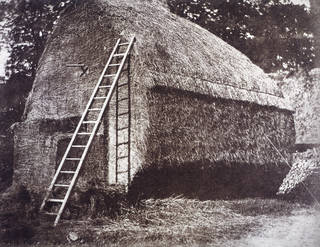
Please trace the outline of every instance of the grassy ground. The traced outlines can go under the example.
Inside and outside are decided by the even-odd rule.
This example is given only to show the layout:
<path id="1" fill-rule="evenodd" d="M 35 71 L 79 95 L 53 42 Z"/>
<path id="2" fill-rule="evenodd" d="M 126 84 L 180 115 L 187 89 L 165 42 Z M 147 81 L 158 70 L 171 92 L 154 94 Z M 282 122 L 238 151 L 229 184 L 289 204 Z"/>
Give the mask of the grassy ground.
<path id="1" fill-rule="evenodd" d="M 34 219 L 34 220 L 10 229 L 2 229 L 2 246 L 110 246 L 114 247 L 125 246 L 229 246 L 241 240 L 260 230 L 265 224 L 294 215 L 297 210 L 312 210 L 306 206 L 274 199 L 247 199 L 226 201 L 222 200 L 212 201 L 201 201 L 176 197 L 164 199 L 149 199 L 141 202 L 139 206 L 132 207 L 124 206 L 120 214 L 113 218 L 98 215 L 94 218 L 84 218 L 80 220 L 74 220 L 64 221 L 54 229 L 47 221 Z"/>
<path id="2" fill-rule="evenodd" d="M 260 219 L 264 226 L 252 232 L 238 240 L 231 241 L 225 246 L 232 247 L 303 247 L 318 247 L 320 242 L 320 211 L 314 208 L 304 209 L 294 210 L 290 216 L 282 216 L 274 218 L 262 217 Z"/>

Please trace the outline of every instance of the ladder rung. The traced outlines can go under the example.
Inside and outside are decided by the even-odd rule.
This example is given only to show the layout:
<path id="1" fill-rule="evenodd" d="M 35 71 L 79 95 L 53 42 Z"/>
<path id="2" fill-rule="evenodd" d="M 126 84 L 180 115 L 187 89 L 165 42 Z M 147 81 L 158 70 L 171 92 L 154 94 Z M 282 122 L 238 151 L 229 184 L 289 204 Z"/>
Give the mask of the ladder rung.
<path id="1" fill-rule="evenodd" d="M 85 132 L 79 132 L 81 133 L 77 133 L 77 135 L 91 135 L 91 133 Z"/>
<path id="2" fill-rule="evenodd" d="M 53 215 L 54 216 L 58 215 L 58 213 L 48 212 L 44 212 L 44 214 L 49 215 Z"/>
<path id="3" fill-rule="evenodd" d="M 127 142 L 122 142 L 117 144 L 117 146 L 128 144 L 129 144 L 128 140 Z"/>
<path id="4" fill-rule="evenodd" d="M 66 158 L 66 160 L 75 161 L 81 160 L 81 158 Z"/>
<path id="5" fill-rule="evenodd" d="M 61 184 L 54 184 L 55 187 L 67 187 L 67 188 L 71 185 Z"/>
<path id="6" fill-rule="evenodd" d="M 94 99 L 106 99 L 108 97 L 94 97 Z"/>
<path id="7" fill-rule="evenodd" d="M 79 148 L 85 148 L 87 146 L 85 145 L 72 145 L 72 147 Z"/>
<path id="8" fill-rule="evenodd" d="M 119 131 L 130 128 L 127 126 L 125 127 L 120 128 L 116 129 Z"/>
<path id="9" fill-rule="evenodd" d="M 74 174 L 76 172 L 74 171 L 60 171 L 60 173 L 65 174 Z"/>
<path id="10" fill-rule="evenodd" d="M 127 158 L 129 157 L 126 155 L 124 156 L 119 156 L 118 159 L 122 159 Z"/>
<path id="11" fill-rule="evenodd" d="M 92 109 L 88 109 L 88 111 L 101 111 L 101 108 L 90 108 Z"/>
<path id="12" fill-rule="evenodd" d="M 131 43 L 127 42 L 126 43 L 122 43 L 118 45 L 120 46 L 129 45 Z"/>
<path id="13" fill-rule="evenodd" d="M 122 87 L 123 86 L 128 85 L 128 83 L 121 83 L 123 84 L 118 84 L 118 87 Z"/>
<path id="14" fill-rule="evenodd" d="M 66 64 L 66 67 L 81 67 L 85 66 L 85 64 Z"/>
<path id="15" fill-rule="evenodd" d="M 118 100 L 118 102 L 125 101 L 123 100 L 128 100 L 130 98 L 126 97 L 128 98 L 123 98 Z"/>
<path id="16" fill-rule="evenodd" d="M 83 121 L 82 123 L 84 124 L 91 123 L 97 123 L 97 121 Z"/>
<path id="17" fill-rule="evenodd" d="M 109 66 L 119 66 L 121 64 L 109 64 Z"/>
<path id="18" fill-rule="evenodd" d="M 125 171 L 118 171 L 117 174 L 121 174 L 129 172 L 127 170 Z"/>
<path id="19" fill-rule="evenodd" d="M 107 86 L 99 86 L 99 88 L 111 88 L 111 86 L 109 85 L 105 85 Z"/>
<path id="20" fill-rule="evenodd" d="M 109 75 L 104 75 L 104 77 L 112 77 L 117 75 L 115 74 L 107 74 Z"/>
<path id="21" fill-rule="evenodd" d="M 118 54 L 114 54 L 113 57 L 125 56 L 124 55 L 126 54 L 124 53 L 120 53 Z"/>
<path id="22" fill-rule="evenodd" d="M 118 114 L 118 116 L 122 116 L 123 115 L 129 114 L 129 112 L 123 112 L 125 113 Z"/>
<path id="23" fill-rule="evenodd" d="M 48 202 L 54 202 L 61 203 L 65 200 L 61 199 L 48 199 Z"/>

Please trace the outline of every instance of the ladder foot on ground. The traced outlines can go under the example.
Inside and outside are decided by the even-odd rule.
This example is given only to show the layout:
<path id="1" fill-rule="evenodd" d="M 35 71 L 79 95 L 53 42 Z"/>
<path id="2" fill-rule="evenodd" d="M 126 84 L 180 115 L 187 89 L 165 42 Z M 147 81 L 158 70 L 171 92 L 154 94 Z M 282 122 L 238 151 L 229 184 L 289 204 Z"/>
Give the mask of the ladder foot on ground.
<path id="1" fill-rule="evenodd" d="M 41 212 L 48 208 L 58 208 L 56 212 L 48 211 L 44 212 L 45 215 L 55 216 L 54 226 L 57 225 L 65 208 L 67 202 L 74 187 L 81 169 L 93 140 L 96 135 L 103 117 L 106 109 L 110 102 L 113 92 L 117 91 L 117 117 L 130 113 L 125 111 L 125 114 L 118 114 L 118 88 L 128 84 L 128 83 L 117 84 L 125 63 L 126 62 L 135 39 L 133 36 L 129 42 L 120 43 L 120 39 L 119 38 L 108 60 L 96 85 L 73 135 L 61 161 L 56 171 L 53 179 L 48 189 L 45 197 L 40 208 Z M 58 188 L 64 190 L 60 198 L 54 198 L 52 193 L 55 188 Z M 78 153 L 78 157 L 71 156 L 75 148 Z M 59 182 L 58 178 L 62 176 L 68 181 Z M 84 131 L 83 126 L 90 126 L 90 131 Z M 81 140 L 81 136 L 85 138 L 85 143 L 76 143 Z M 91 113 L 98 113 L 95 119 L 92 119 Z M 125 145 L 117 142 L 116 144 L 117 154 L 119 145 Z M 116 69 L 116 73 L 110 73 L 112 68 Z M 109 80 L 113 80 L 111 84 L 105 85 Z M 106 90 L 101 94 L 101 90 Z M 99 104 L 99 107 L 94 105 Z M 118 125 L 116 128 L 118 132 Z"/>

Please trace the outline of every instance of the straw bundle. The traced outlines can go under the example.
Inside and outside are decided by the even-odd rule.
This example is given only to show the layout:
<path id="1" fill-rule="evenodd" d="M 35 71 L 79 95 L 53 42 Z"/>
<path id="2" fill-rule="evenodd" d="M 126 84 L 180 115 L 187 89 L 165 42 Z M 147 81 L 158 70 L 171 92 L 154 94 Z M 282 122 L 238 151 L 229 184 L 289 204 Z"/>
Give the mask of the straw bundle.
<path id="1" fill-rule="evenodd" d="M 95 233 L 99 235 L 100 240 L 106 239 L 109 242 L 126 243 L 133 240 L 138 243 L 142 241 L 154 240 L 162 241 L 166 243 L 178 244 L 213 243 L 225 241 L 229 238 L 236 238 L 243 232 L 238 229 L 249 229 L 256 224 L 252 217 L 243 216 L 234 212 L 229 207 L 228 203 L 221 201 L 216 202 L 212 201 L 204 201 L 192 200 L 179 197 L 171 197 L 167 199 L 157 200 L 150 199 L 145 201 L 143 209 L 138 210 L 133 207 L 116 220 L 109 220 L 107 224 L 100 225 L 95 228 Z"/>

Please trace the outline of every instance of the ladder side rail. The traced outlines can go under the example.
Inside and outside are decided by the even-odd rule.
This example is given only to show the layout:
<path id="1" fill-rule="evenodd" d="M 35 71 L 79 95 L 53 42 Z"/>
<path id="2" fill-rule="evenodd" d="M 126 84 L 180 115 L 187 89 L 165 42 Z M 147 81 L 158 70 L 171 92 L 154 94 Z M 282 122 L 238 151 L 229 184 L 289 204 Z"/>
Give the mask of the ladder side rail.
<path id="1" fill-rule="evenodd" d="M 101 120 L 104 114 L 104 112 L 107 106 L 108 105 L 114 90 L 115 86 L 116 85 L 123 68 L 123 66 L 127 58 L 128 53 L 129 53 L 133 43 L 134 39 L 134 37 L 133 37 L 130 42 L 123 58 L 121 62 L 116 75 L 114 79 L 110 89 L 107 95 L 107 97 L 100 112 L 96 123 L 90 136 L 87 144 L 85 149 L 82 154 L 81 159 L 78 165 L 75 173 L 73 177 L 67 192 L 64 198 L 64 200 L 60 208 L 57 216 L 54 223 L 54 226 L 56 226 L 60 218 L 68 199 L 70 195 L 77 178 L 80 171 L 83 163 L 88 152 L 94 137 L 95 136 L 99 126 L 100 126 Z M 110 62 L 113 57 L 114 56 L 110 56 Z M 115 47 L 115 49 L 118 45 L 118 41 Z M 103 75 L 102 73 L 102 77 L 103 79 Z"/>
<path id="2" fill-rule="evenodd" d="M 116 158 L 115 163 L 116 177 L 115 179 L 117 184 L 118 180 L 118 128 L 119 124 L 118 117 L 118 112 L 119 108 L 118 110 L 119 98 L 119 89 L 118 84 L 117 82 L 116 91 L 116 149 L 115 160 Z"/>
<path id="3" fill-rule="evenodd" d="M 128 113 L 129 111 L 128 118 L 128 145 L 127 151 L 128 153 L 128 164 L 127 168 L 128 172 L 128 182 L 126 187 L 127 191 L 131 180 L 131 90 L 130 79 L 128 79 Z M 128 63 L 128 78 L 130 78 L 130 62 L 131 58 L 129 56 Z"/>
<path id="4" fill-rule="evenodd" d="M 120 39 L 118 39 L 110 56 L 103 70 L 90 98 L 89 102 L 88 102 L 80 120 L 79 121 L 75 131 L 71 139 L 62 159 L 56 171 L 53 179 L 48 189 L 45 197 L 41 205 L 40 210 L 41 211 L 42 211 L 44 207 L 46 202 L 49 197 L 53 187 L 57 179 L 69 152 L 74 141 L 85 117 L 93 101 L 94 97 L 98 90 L 100 85 L 104 78 L 106 71 L 109 66 L 118 47 L 120 42 Z"/>

